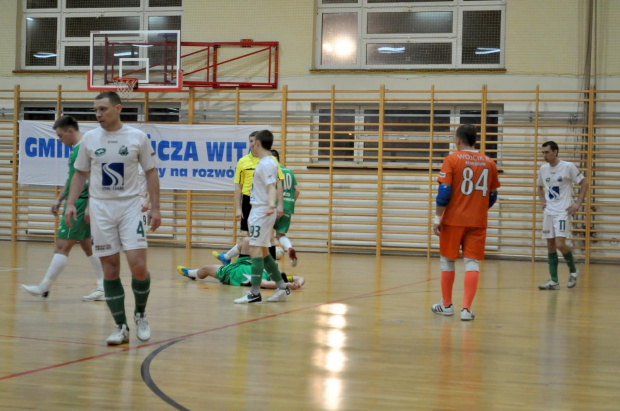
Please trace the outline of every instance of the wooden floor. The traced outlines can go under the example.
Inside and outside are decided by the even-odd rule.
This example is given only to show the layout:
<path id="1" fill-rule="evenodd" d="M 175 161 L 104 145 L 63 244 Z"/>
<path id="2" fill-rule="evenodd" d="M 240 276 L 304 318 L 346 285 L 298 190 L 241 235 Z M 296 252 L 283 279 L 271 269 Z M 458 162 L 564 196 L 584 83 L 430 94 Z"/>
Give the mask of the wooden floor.
<path id="1" fill-rule="evenodd" d="M 195 266 L 215 262 L 208 249 L 151 248 L 148 254 L 153 283 L 147 311 L 153 334 L 148 344 L 139 344 L 133 329 L 129 346 L 107 347 L 104 341 L 113 329 L 113 321 L 105 303 L 84 303 L 80 299 L 94 287 L 89 263 L 77 247 L 46 302 L 37 300 L 19 290 L 19 283 L 35 283 L 42 279 L 53 252 L 51 243 L 1 242 L 0 274 L 4 282 L 0 290 L 0 399 L 1 409 L 80 409 L 303 410 L 326 409 L 371 410 L 396 409 L 618 409 L 620 405 L 620 322 L 618 308 L 618 265 L 582 266 L 577 288 L 566 289 L 567 268 L 560 266 L 561 291 L 539 291 L 536 286 L 547 278 L 546 262 L 485 261 L 473 310 L 477 316 L 474 322 L 461 322 L 459 316 L 443 317 L 432 314 L 429 307 L 440 299 L 439 261 L 416 257 L 385 257 L 299 253 L 299 266 L 293 270 L 285 261 L 285 271 L 307 277 L 307 284 L 283 304 L 235 305 L 232 300 L 242 295 L 243 289 L 210 282 L 191 282 L 176 274 L 175 267 L 180 264 Z M 462 264 L 458 262 L 454 296 L 458 310 L 462 299 Z M 123 275 L 128 312 L 134 309 L 129 277 L 124 264 Z"/>

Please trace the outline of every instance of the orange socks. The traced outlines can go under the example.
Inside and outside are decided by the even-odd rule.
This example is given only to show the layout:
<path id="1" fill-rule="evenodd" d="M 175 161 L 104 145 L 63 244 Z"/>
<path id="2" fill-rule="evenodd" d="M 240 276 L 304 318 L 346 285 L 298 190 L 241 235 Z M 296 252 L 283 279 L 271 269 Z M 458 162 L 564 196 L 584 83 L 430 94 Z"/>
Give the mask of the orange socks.
<path id="1" fill-rule="evenodd" d="M 455 277 L 455 271 L 441 271 L 441 282 L 443 302 L 444 306 L 446 307 L 452 304 L 452 293 L 453 285 Z"/>
<path id="2" fill-rule="evenodd" d="M 479 271 L 466 271 L 464 278 L 464 289 L 463 308 L 466 308 L 471 311 L 471 305 L 474 299 L 477 289 L 478 282 L 479 278 Z M 442 286 L 443 284 L 443 275 L 442 277 Z"/>

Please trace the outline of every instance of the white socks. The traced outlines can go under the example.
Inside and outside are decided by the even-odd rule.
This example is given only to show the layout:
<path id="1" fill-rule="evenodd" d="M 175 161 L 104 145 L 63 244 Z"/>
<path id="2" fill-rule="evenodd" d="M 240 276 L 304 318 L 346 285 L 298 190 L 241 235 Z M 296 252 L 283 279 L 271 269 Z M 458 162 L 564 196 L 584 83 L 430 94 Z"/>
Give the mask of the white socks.
<path id="1" fill-rule="evenodd" d="M 292 249 L 292 244 L 290 240 L 285 236 L 283 236 L 278 239 L 278 240 L 282 246 L 282 247 L 286 253 L 291 247 Z"/>
<path id="2" fill-rule="evenodd" d="M 225 257 L 229 260 L 240 255 L 240 252 L 237 245 L 233 246 L 228 252 L 225 253 Z"/>
<path id="3" fill-rule="evenodd" d="M 94 255 L 92 255 L 88 257 L 92 269 L 97 281 L 97 289 L 104 291 L 103 290 L 103 272 L 101 263 L 99 258 Z"/>
<path id="4" fill-rule="evenodd" d="M 192 278 L 196 279 L 198 275 L 198 269 L 188 269 L 188 276 Z"/>
<path id="5" fill-rule="evenodd" d="M 43 280 L 40 285 L 43 291 L 49 291 L 52 284 L 58 276 L 62 271 L 67 263 L 68 257 L 64 255 L 56 253 L 53 257 Z"/>

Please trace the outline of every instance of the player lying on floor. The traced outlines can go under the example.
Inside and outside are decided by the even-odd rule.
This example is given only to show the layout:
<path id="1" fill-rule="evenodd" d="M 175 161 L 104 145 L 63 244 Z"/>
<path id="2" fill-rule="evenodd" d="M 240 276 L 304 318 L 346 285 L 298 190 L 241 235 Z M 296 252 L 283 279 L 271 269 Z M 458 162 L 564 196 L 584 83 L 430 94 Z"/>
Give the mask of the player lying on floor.
<path id="1" fill-rule="evenodd" d="M 177 271 L 180 275 L 194 280 L 209 277 L 214 277 L 224 284 L 238 286 L 251 286 L 251 259 L 249 255 L 249 237 L 243 237 L 237 245 L 240 251 L 240 254 L 236 261 L 226 265 L 217 264 L 204 266 L 198 269 L 190 269 L 184 266 L 178 266 Z M 304 277 L 298 276 L 293 276 L 281 273 L 284 281 L 288 283 L 288 287 L 293 290 L 302 287 L 305 282 Z M 276 283 L 270 279 L 268 273 L 263 270 L 260 288 L 271 289 L 276 289 Z"/>

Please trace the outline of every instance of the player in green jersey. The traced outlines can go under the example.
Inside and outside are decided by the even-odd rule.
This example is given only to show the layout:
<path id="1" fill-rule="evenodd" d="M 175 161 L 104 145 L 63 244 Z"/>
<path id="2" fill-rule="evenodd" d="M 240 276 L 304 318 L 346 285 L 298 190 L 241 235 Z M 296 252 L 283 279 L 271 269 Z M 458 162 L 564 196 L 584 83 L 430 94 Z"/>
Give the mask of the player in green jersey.
<path id="1" fill-rule="evenodd" d="M 199 269 L 190 269 L 185 266 L 178 266 L 177 271 L 180 275 L 194 280 L 208 277 L 212 277 L 217 279 L 224 284 L 238 286 L 251 286 L 251 259 L 249 255 L 249 237 L 243 237 L 237 245 L 241 253 L 235 262 L 230 263 L 226 265 L 207 265 Z M 290 289 L 299 289 L 305 282 L 304 277 L 288 275 L 282 272 L 282 277 Z M 272 289 L 276 289 L 276 283 L 271 280 L 267 272 L 263 271 L 260 288 Z"/>
<path id="2" fill-rule="evenodd" d="M 282 246 L 285 252 L 288 252 L 291 264 L 294 268 L 297 264 L 297 256 L 290 240 L 286 235 L 290 227 L 292 215 L 294 214 L 295 204 L 300 194 L 300 191 L 294 173 L 289 169 L 280 163 L 280 158 L 277 150 L 271 150 L 272 155 L 277 159 L 284 176 L 282 183 L 283 187 L 283 214 L 276 222 L 274 229 L 276 233 L 276 237 Z"/>
<path id="3" fill-rule="evenodd" d="M 103 286 L 103 272 L 99 258 L 93 256 L 88 211 L 88 184 L 85 184 L 76 203 L 77 219 L 73 220 L 72 227 L 68 227 L 63 217 L 60 220 L 53 258 L 42 282 L 36 285 L 21 285 L 22 289 L 32 295 L 39 297 L 45 301 L 48 297 L 51 286 L 66 265 L 70 251 L 75 244 L 79 243 L 88 258 L 97 281 L 97 287 L 88 295 L 83 297 L 83 301 L 105 301 Z M 51 208 L 52 214 L 57 215 L 61 205 L 67 197 L 71 180 L 75 172 L 74 163 L 81 145 L 82 135 L 79 130 L 78 122 L 73 117 L 65 115 L 56 120 L 53 127 L 60 141 L 67 146 L 73 147 L 69 160 L 69 169 L 68 178 L 63 191 L 57 197 Z"/>

